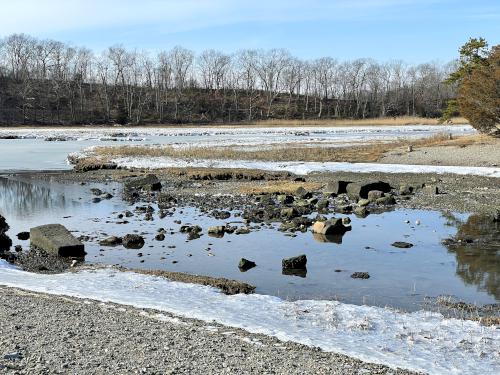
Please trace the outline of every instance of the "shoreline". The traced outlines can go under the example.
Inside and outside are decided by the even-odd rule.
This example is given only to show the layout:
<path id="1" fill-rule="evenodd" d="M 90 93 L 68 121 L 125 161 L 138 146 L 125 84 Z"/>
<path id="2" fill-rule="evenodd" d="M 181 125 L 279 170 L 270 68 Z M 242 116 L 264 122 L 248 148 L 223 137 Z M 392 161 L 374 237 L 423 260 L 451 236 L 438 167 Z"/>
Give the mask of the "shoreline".
<path id="1" fill-rule="evenodd" d="M 0 357 L 0 369 L 15 370 L 21 374 L 43 373 L 49 370 L 60 369 L 64 372 L 105 374 L 112 373 L 201 373 L 209 374 L 232 373 L 258 374 L 272 372 L 279 374 L 327 373 L 334 374 L 353 374 L 366 373 L 407 375 L 416 373 L 405 370 L 393 370 L 386 366 L 364 362 L 345 355 L 325 352 L 304 345 L 283 341 L 261 334 L 253 334 L 241 329 L 176 316 L 168 313 L 149 309 L 139 309 L 127 306 L 88 300 L 30 292 L 15 288 L 0 287 L 0 317 L 4 322 L 1 337 L 4 343 L 2 355 L 11 354 L 12 360 Z M 39 340 L 31 340 L 34 335 Z M 52 350 L 46 351 L 48 345 Z"/>

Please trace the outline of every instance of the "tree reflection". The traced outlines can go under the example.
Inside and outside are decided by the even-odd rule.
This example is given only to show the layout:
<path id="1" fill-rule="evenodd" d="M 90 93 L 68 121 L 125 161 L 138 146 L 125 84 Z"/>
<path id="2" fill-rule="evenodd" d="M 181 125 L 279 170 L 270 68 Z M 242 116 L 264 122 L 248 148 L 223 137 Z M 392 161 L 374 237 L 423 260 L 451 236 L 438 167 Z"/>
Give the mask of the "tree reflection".
<path id="1" fill-rule="evenodd" d="M 455 254 L 457 262 L 457 267 L 456 274 L 466 283 L 472 285 L 476 285 L 478 289 L 483 290 L 494 296 L 498 301 L 500 298 L 500 223 L 494 222 L 490 216 L 486 215 L 471 215 L 466 222 L 461 222 L 457 220 L 453 223 L 458 226 L 458 231 L 455 237 L 445 241 L 447 249 Z"/>

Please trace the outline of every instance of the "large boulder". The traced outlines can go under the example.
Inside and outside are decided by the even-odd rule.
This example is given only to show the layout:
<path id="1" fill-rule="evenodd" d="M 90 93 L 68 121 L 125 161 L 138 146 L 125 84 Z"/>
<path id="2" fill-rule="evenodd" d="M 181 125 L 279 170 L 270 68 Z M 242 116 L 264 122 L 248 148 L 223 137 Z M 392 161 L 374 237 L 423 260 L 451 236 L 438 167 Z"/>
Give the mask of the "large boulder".
<path id="1" fill-rule="evenodd" d="M 162 185 L 157 176 L 153 174 L 147 174 L 146 176 L 138 177 L 128 180 L 124 185 L 125 189 L 129 190 L 133 190 L 133 189 L 137 190 L 152 191 L 158 191 L 162 189 Z"/>
<path id="2" fill-rule="evenodd" d="M 358 198 L 368 199 L 368 193 L 371 191 L 379 191 L 385 193 L 391 192 L 391 187 L 388 183 L 381 181 L 367 181 L 369 182 L 354 183 L 348 184 L 346 190 L 348 195 L 353 199 L 360 199 Z"/>
<path id="3" fill-rule="evenodd" d="M 31 228 L 30 233 L 30 237 L 31 245 L 52 254 L 64 257 L 83 257 L 85 254 L 84 245 L 76 238 L 61 224 L 49 224 Z"/>
<path id="4" fill-rule="evenodd" d="M 350 183 L 351 182 L 338 180 L 339 181 L 332 181 L 327 184 L 324 189 L 323 188 L 324 193 L 329 194 L 334 196 L 342 194 L 344 194 L 348 191 L 345 190 Z"/>

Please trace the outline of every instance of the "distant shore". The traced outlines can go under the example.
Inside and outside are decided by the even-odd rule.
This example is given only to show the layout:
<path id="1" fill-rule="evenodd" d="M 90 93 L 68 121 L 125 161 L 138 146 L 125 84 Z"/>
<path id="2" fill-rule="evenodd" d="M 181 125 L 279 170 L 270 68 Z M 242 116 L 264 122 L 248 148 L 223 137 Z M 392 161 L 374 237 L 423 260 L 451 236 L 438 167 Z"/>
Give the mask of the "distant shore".
<path id="1" fill-rule="evenodd" d="M 320 126 L 332 127 L 341 126 L 376 126 L 427 125 L 439 125 L 439 119 L 435 118 L 427 118 L 412 116 L 403 116 L 399 117 L 370 118 L 362 119 L 311 119 L 301 120 L 293 119 L 289 120 L 281 119 L 273 119 L 247 122 L 227 123 L 214 122 L 212 123 L 187 123 L 183 124 L 171 123 L 164 123 L 160 124 L 150 123 L 146 123 L 138 125 L 127 124 L 123 125 L 115 124 L 104 124 L 100 125 L 90 124 L 78 124 L 70 125 L 66 124 L 62 125 L 58 124 L 50 125 L 25 124 L 21 125 L 10 125 L 0 124 L 0 129 L 23 128 L 37 128 L 41 129 L 46 128 L 119 128 L 126 127 L 149 128 L 192 128 L 215 127 L 227 128 L 248 127 L 297 127 Z M 455 117 L 447 125 L 462 125 L 470 123 L 465 118 L 459 117 Z"/>

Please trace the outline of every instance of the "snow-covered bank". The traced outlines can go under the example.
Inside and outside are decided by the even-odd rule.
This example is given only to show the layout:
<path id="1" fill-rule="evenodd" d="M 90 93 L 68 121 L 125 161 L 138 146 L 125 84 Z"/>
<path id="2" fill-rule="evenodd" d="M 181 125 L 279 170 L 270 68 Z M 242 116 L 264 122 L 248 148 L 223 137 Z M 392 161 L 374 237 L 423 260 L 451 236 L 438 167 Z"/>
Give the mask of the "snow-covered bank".
<path id="1" fill-rule="evenodd" d="M 259 161 L 227 160 L 211 160 L 175 159 L 167 157 L 124 157 L 111 160 L 122 168 L 140 168 L 155 169 L 177 167 L 181 167 L 185 168 L 192 167 L 250 169 L 255 169 L 271 171 L 286 171 L 301 175 L 305 175 L 314 172 L 345 172 L 368 173 L 374 172 L 393 173 L 436 173 L 441 174 L 448 173 L 460 175 L 470 175 L 494 177 L 500 177 L 500 168 L 496 167 L 475 167 L 453 166 L 429 165 L 390 164 L 372 163 L 325 162 L 301 162 L 297 161 L 283 162 Z"/>
<path id="2" fill-rule="evenodd" d="M 287 302 L 275 297 L 260 295 L 245 295 L 227 296 L 210 287 L 172 282 L 156 277 L 107 269 L 55 275 L 45 275 L 25 273 L 0 260 L 0 284 L 40 292 L 85 298 L 155 309 L 210 322 L 214 320 L 224 325 L 246 329 L 251 332 L 266 334 L 282 339 L 319 347 L 326 351 L 342 353 L 367 361 L 437 374 L 473 374 L 500 373 L 500 331 L 495 327 L 483 327 L 475 322 L 444 318 L 439 314 L 425 312 L 411 313 L 402 313 L 382 308 L 349 305 L 331 301 L 305 301 Z"/>

